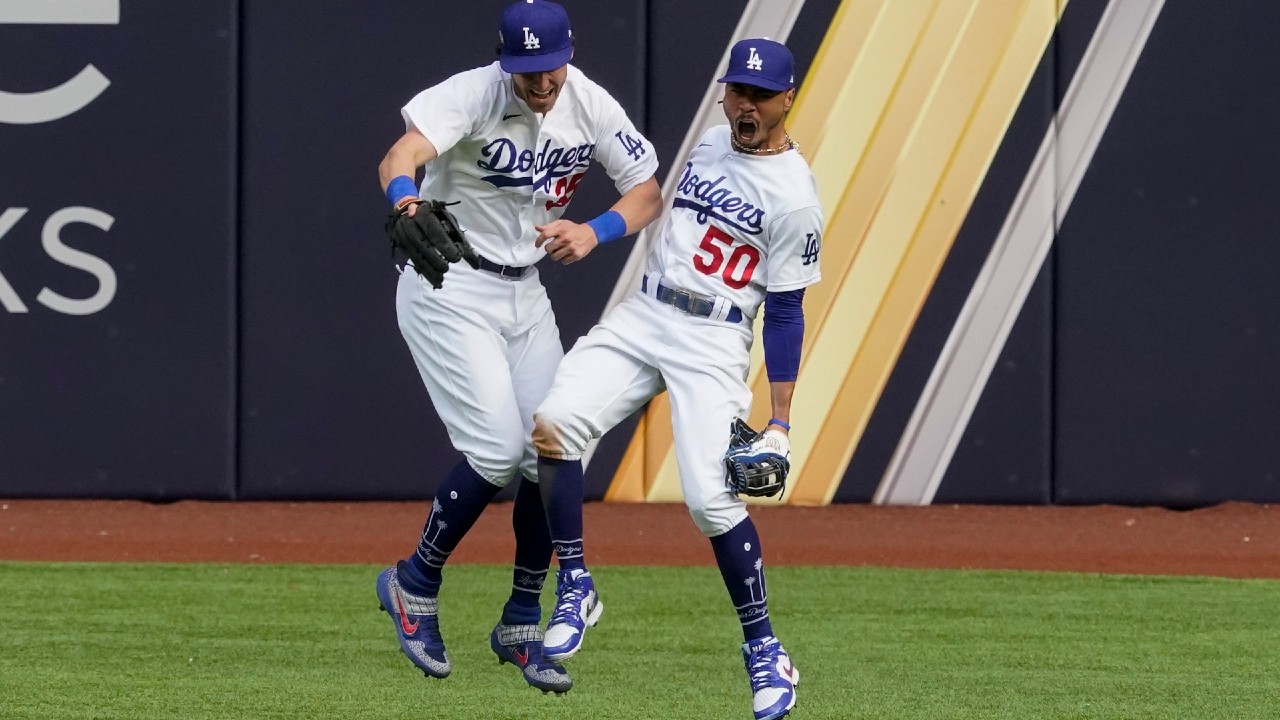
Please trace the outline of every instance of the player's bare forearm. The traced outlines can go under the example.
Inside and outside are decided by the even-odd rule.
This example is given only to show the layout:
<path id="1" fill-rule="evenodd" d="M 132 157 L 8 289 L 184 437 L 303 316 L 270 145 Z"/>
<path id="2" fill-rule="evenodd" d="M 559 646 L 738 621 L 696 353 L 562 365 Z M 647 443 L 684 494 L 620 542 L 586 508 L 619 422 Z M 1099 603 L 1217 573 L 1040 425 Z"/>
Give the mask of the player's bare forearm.
<path id="1" fill-rule="evenodd" d="M 770 382 L 770 389 L 772 418 L 790 424 L 790 415 L 791 403 L 795 385 L 795 381 L 787 381 L 785 382 Z M 785 427 L 775 424 L 770 424 L 769 427 L 788 432 Z"/>
<path id="2" fill-rule="evenodd" d="M 417 169 L 434 159 L 438 155 L 432 143 L 415 128 L 411 127 L 388 151 L 379 165 L 379 178 L 384 193 L 394 178 L 405 175 L 412 180 L 416 178 Z"/>
<path id="3" fill-rule="evenodd" d="M 567 265 L 582 259 L 601 242 L 591 224 L 583 224 L 561 219 L 536 228 L 540 233 L 534 244 L 541 248 L 545 245 L 549 258 Z M 644 228 L 661 214 L 662 204 L 661 190 L 655 178 L 651 178 L 629 190 L 612 206 L 611 211 L 621 216 L 626 226 L 624 235 L 632 234 Z"/>
<path id="4" fill-rule="evenodd" d="M 631 189 L 620 198 L 611 208 L 622 216 L 626 222 L 627 235 L 637 233 L 660 216 L 663 206 L 661 190 L 655 176 Z"/>

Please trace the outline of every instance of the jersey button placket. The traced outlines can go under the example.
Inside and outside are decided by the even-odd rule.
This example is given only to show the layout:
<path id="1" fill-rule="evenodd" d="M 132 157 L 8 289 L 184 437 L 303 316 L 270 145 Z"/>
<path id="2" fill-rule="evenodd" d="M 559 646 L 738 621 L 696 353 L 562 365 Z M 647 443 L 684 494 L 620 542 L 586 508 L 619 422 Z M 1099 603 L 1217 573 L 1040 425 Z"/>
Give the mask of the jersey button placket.
<path id="1" fill-rule="evenodd" d="M 540 170 L 537 165 L 538 154 L 544 146 L 544 140 L 545 118 L 542 116 L 538 116 L 538 121 L 535 145 L 533 150 L 534 156 L 534 165 L 531 170 L 534 183 L 532 184 L 533 198 L 535 205 L 538 201 L 538 193 L 539 187 L 537 184 L 539 177 Z"/>
<path id="2" fill-rule="evenodd" d="M 538 177 L 537 162 L 537 155 L 542 144 L 543 116 L 534 112 L 533 116 L 536 129 L 533 145 L 531 149 L 534 158 L 530 170 L 530 195 L 525 210 L 524 227 L 531 227 L 536 216 L 539 224 L 545 220 L 538 215 L 537 207 L 539 200 L 536 182 Z"/>

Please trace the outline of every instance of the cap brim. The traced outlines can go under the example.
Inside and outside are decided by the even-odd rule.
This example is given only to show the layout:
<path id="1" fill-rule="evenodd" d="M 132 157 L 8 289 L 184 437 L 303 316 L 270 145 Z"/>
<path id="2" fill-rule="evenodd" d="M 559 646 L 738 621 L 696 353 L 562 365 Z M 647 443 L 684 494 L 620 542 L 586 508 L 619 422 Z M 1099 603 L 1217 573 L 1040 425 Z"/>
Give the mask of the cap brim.
<path id="1" fill-rule="evenodd" d="M 515 74 L 549 72 L 556 70 L 568 64 L 573 52 L 573 46 L 569 44 L 566 48 L 548 53 L 536 55 L 514 55 L 504 54 L 500 55 L 500 66 L 506 73 Z"/>
<path id="2" fill-rule="evenodd" d="M 793 88 L 793 84 L 785 84 L 776 82 L 754 75 L 726 75 L 717 80 L 720 83 L 736 83 L 754 86 L 776 91 L 782 91 Z"/>

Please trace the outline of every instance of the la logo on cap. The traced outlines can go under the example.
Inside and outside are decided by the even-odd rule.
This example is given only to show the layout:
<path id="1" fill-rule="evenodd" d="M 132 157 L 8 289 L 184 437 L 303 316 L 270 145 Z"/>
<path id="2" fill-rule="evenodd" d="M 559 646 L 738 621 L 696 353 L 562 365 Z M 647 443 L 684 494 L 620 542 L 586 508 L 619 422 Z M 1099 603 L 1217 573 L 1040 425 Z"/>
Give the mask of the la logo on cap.
<path id="1" fill-rule="evenodd" d="M 572 31 L 567 13 L 561 5 L 550 0 L 539 0 L 513 3 L 503 11 L 499 33 L 501 40 L 499 58 L 502 69 L 511 74 L 524 73 L 550 72 L 566 65 L 572 57 L 573 49 Z"/>
<path id="2" fill-rule="evenodd" d="M 794 59 L 790 51 L 782 44 L 767 38 L 746 38 L 735 43 L 730 50 L 727 72 L 717 81 L 723 83 L 736 83 L 753 86 L 775 91 L 783 91 L 794 87 Z"/>

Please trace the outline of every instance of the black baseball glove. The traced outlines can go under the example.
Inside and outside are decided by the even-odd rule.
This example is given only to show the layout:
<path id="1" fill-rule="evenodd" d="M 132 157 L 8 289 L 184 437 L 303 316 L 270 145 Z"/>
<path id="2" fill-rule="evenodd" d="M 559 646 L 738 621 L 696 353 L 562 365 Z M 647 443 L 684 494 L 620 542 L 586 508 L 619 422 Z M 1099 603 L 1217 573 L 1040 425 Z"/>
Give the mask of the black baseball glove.
<path id="1" fill-rule="evenodd" d="M 436 200 L 406 203 L 392 212 L 385 226 L 394 252 L 398 248 L 407 256 L 416 272 L 437 289 L 442 287 L 444 274 L 449 268 L 449 264 L 463 259 L 474 268 L 479 268 L 479 259 L 467 241 L 454 216 L 447 209 L 446 203 Z M 419 207 L 412 218 L 404 212 L 413 204 Z"/>
<path id="2" fill-rule="evenodd" d="M 759 433 L 751 428 L 739 417 L 732 423 L 729 447 L 724 457 L 727 484 L 736 494 L 759 497 L 771 497 L 784 491 L 790 466 L 789 459 L 790 451 L 789 440 L 785 434 L 776 430 Z"/>

